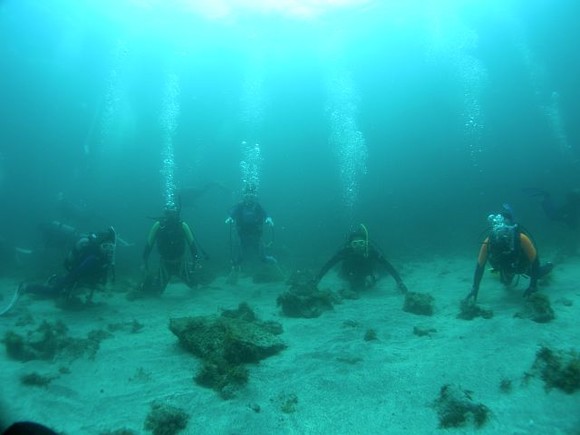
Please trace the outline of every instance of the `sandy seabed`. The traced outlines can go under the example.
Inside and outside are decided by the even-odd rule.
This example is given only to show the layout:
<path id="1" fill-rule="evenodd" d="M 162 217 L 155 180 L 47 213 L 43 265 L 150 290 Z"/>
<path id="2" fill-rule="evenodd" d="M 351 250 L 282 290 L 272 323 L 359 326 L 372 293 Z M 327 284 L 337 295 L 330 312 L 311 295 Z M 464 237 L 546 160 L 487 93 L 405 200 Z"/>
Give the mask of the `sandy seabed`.
<path id="1" fill-rule="evenodd" d="M 523 306 L 522 293 L 527 283 L 524 279 L 516 289 L 506 290 L 488 272 L 484 277 L 478 302 L 495 313 L 491 319 L 458 320 L 458 301 L 468 293 L 473 272 L 473 259 L 440 257 L 426 262 L 407 262 L 400 271 L 410 291 L 430 293 L 436 298 L 434 316 L 419 316 L 402 311 L 404 299 L 390 278 L 383 279 L 375 288 L 362 293 L 360 299 L 346 300 L 314 319 L 284 318 L 276 304 L 276 297 L 286 289 L 285 283 L 257 284 L 242 278 L 236 286 L 228 285 L 222 276 L 206 288 L 190 289 L 179 283 L 171 284 L 160 298 L 127 300 L 125 292 L 95 293 L 94 305 L 78 311 L 63 311 L 51 301 L 22 297 L 15 309 L 0 319 L 3 337 L 8 329 L 21 334 L 37 327 L 44 320 L 65 322 L 72 337 L 84 337 L 94 329 L 106 330 L 110 324 L 130 325 L 135 320 L 144 325 L 137 333 L 128 327 L 115 330 L 110 338 L 103 340 L 94 359 L 82 357 L 71 362 L 35 360 L 24 362 L 11 360 L 3 349 L 1 353 L 0 387 L 2 415 L 8 422 L 33 419 L 66 434 L 99 434 L 123 428 L 145 434 L 144 423 L 154 401 L 183 409 L 191 416 L 184 434 L 425 434 L 441 432 L 496 434 L 580 434 L 580 392 L 568 394 L 557 389 L 547 389 L 538 375 L 526 380 L 541 346 L 565 350 L 580 350 L 580 268 L 577 257 L 556 266 L 549 284 L 540 290 L 549 296 L 557 318 L 546 324 L 514 316 Z M 251 379 L 233 398 L 225 401 L 214 391 L 197 385 L 193 380 L 201 361 L 181 348 L 168 326 L 171 317 L 207 315 L 236 307 L 245 300 L 262 320 L 278 320 L 284 327 L 281 337 L 288 347 L 280 353 L 249 367 Z M 472 423 L 458 429 L 441 429 L 433 404 L 444 384 L 457 384 L 470 391 L 474 401 L 483 403 L 492 411 L 486 424 L 477 430 Z M 33 372 L 55 377 L 46 387 L 25 386 L 20 377 Z M 5 279 L 1 284 L 2 306 L 8 302 L 17 283 Z M 342 284 L 335 275 L 329 275 L 319 287 L 338 290 Z M 412 332 L 416 326 L 437 331 L 421 337 Z M 367 341 L 363 338 L 368 329 L 376 330 L 377 340 Z M 513 388 L 508 393 L 499 388 L 502 380 L 510 380 Z M 35 322 L 29 325 L 18 326 L 26 316 Z"/>

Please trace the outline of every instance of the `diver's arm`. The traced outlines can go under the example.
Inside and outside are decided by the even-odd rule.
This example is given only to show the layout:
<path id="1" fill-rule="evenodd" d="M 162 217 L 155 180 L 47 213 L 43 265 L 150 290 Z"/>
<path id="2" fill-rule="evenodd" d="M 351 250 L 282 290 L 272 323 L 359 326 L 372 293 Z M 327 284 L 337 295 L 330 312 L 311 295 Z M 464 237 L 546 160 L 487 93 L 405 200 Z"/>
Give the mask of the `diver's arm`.
<path id="1" fill-rule="evenodd" d="M 229 213 L 229 217 L 233 219 L 234 221 L 238 220 L 241 214 L 243 203 L 239 203 L 230 209 Z"/>
<path id="2" fill-rule="evenodd" d="M 520 241 L 521 247 L 529 262 L 530 266 L 530 282 L 528 288 L 525 292 L 525 296 L 535 292 L 537 289 L 537 284 L 539 273 L 539 258 L 537 254 L 537 251 L 532 242 L 525 234 L 520 234 Z"/>
<path id="3" fill-rule="evenodd" d="M 240 203 L 231 208 L 228 213 L 228 216 L 225 221 L 226 224 L 231 224 L 236 223 L 237 219 L 238 220 L 241 213 L 241 210 L 242 204 Z"/>
<path id="4" fill-rule="evenodd" d="M 271 218 L 265 210 L 260 204 L 257 204 L 258 209 L 258 213 L 262 222 L 265 223 L 271 223 L 273 222 Z"/>
<path id="5" fill-rule="evenodd" d="M 471 291 L 467 297 L 466 300 L 473 298 L 474 303 L 477 300 L 478 292 L 485 268 L 485 265 L 487 261 L 488 253 L 488 248 L 489 238 L 486 238 L 482 244 L 478 257 L 476 268 L 474 274 L 473 283 Z"/>
<path id="6" fill-rule="evenodd" d="M 342 249 L 336 253 L 322 268 L 316 277 L 314 281 L 316 285 L 320 282 L 327 272 L 339 262 L 343 260 L 345 256 L 345 249 Z"/>
<path id="7" fill-rule="evenodd" d="M 393 277 L 401 291 L 406 292 L 407 288 L 403 282 L 401 276 L 391 263 L 380 253 L 375 249 L 371 247 L 372 251 L 372 255 L 376 257 L 376 261 L 384 267 L 389 274 Z"/>
<path id="8" fill-rule="evenodd" d="M 193 234 L 189 226 L 186 222 L 182 222 L 182 226 L 190 251 L 191 254 L 194 260 L 196 260 L 198 255 L 196 254 L 198 253 L 197 248 Z"/>
<path id="9" fill-rule="evenodd" d="M 90 244 L 89 238 L 86 236 L 82 236 L 77 240 L 72 248 L 68 252 L 64 262 L 64 266 L 67 271 L 69 271 L 73 268 L 80 257 Z"/>
<path id="10" fill-rule="evenodd" d="M 157 235 L 158 231 L 160 227 L 160 222 L 156 221 L 152 227 L 149 233 L 148 237 L 143 253 L 143 260 L 146 266 L 149 256 L 153 248 Z"/>

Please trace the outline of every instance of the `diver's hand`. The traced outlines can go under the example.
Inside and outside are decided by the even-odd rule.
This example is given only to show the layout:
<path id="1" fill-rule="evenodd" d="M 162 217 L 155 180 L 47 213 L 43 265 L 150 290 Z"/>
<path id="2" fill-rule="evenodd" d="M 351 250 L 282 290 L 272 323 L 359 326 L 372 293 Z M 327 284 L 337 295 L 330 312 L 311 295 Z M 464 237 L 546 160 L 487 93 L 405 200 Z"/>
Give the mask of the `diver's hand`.
<path id="1" fill-rule="evenodd" d="M 408 292 L 408 288 L 406 286 L 403 282 L 398 282 L 400 283 L 397 283 L 399 289 L 401 293 L 405 293 L 404 294 Z"/>
<path id="2" fill-rule="evenodd" d="M 533 286 L 529 286 L 525 291 L 524 290 L 523 297 L 527 298 L 529 297 L 538 290 L 537 287 Z"/>
<path id="3" fill-rule="evenodd" d="M 477 290 L 474 288 L 472 288 L 470 292 L 467 296 L 463 301 L 465 303 L 471 304 L 475 304 L 477 299 Z"/>
<path id="4" fill-rule="evenodd" d="M 234 223 L 234 219 L 232 217 L 228 217 L 225 221 L 226 224 L 230 224 Z"/>
<path id="5" fill-rule="evenodd" d="M 264 223 L 268 225 L 273 227 L 274 225 L 273 221 L 271 217 L 267 217 Z"/>

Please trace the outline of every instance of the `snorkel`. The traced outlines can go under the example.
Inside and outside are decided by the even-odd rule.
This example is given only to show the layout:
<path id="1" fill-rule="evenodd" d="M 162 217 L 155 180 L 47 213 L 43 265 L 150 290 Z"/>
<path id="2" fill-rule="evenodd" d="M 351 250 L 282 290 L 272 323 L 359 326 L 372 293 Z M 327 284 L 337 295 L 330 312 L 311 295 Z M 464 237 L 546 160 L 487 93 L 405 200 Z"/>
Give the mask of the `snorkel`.
<path id="1" fill-rule="evenodd" d="M 351 233 L 349 239 L 349 244 L 350 248 L 354 250 L 354 252 L 361 256 L 368 257 L 369 253 L 369 242 L 368 231 L 364 224 L 360 224 L 359 229 L 356 231 Z"/>
<path id="2" fill-rule="evenodd" d="M 369 253 L 369 240 L 368 231 L 365 225 L 364 224 L 360 224 L 360 228 L 362 229 L 365 236 L 365 252 L 364 256 L 367 257 L 368 257 Z"/>

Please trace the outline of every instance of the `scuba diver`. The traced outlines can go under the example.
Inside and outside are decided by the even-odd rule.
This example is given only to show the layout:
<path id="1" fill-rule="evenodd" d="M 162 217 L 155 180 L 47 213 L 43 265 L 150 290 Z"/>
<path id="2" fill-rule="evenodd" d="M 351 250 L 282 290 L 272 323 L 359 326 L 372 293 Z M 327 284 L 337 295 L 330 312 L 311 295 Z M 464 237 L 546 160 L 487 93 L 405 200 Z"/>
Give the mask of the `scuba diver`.
<path id="1" fill-rule="evenodd" d="M 367 228 L 361 223 L 358 229 L 350 234 L 346 243 L 323 267 L 315 279 L 314 285 L 317 285 L 332 267 L 341 262 L 340 276 L 347 281 L 353 291 L 357 291 L 372 287 L 377 283 L 380 278 L 377 268 L 380 267 L 388 272 L 395 280 L 400 291 L 405 294 L 408 291 L 399 274 L 391 264 L 378 249 L 369 240 Z"/>
<path id="2" fill-rule="evenodd" d="M 155 244 L 157 244 L 160 260 L 159 268 L 156 275 L 147 274 L 142 288 L 144 292 L 160 294 L 164 291 L 172 276 L 177 276 L 192 289 L 197 283 L 193 272 L 197 266 L 198 252 L 195 238 L 188 224 L 180 219 L 180 208 L 175 206 L 166 206 L 162 217 L 155 221 L 151 229 L 143 253 L 144 269 L 148 272 L 148 259 Z M 189 259 L 187 255 L 186 246 L 189 250 Z"/>
<path id="3" fill-rule="evenodd" d="M 478 293 L 486 262 L 489 260 L 493 271 L 499 273 L 500 281 L 506 286 L 512 285 L 515 275 L 524 275 L 530 278 L 529 286 L 522 295 L 527 298 L 538 290 L 537 285 L 538 280 L 548 274 L 553 268 L 553 264 L 548 262 L 541 267 L 537 250 L 531 238 L 519 225 L 514 222 L 513 213 L 508 205 L 504 205 L 502 212 L 488 217 L 491 227 L 490 233 L 484 240 L 480 249 L 474 276 L 472 289 L 464 301 L 473 303 L 477 301 Z"/>
<path id="4" fill-rule="evenodd" d="M 542 189 L 533 188 L 524 189 L 524 192 L 533 197 L 537 197 L 541 198 L 541 205 L 545 215 L 549 220 L 566 224 L 571 229 L 577 229 L 580 223 L 580 188 L 573 189 L 567 193 L 565 201 L 558 205 L 550 193 Z"/>
<path id="5" fill-rule="evenodd" d="M 242 201 L 232 208 L 225 223 L 230 225 L 230 240 L 232 260 L 232 271 L 235 275 L 240 269 L 242 262 L 249 261 L 258 260 L 263 263 L 270 264 L 274 264 L 277 262 L 275 258 L 266 254 L 263 239 L 263 227 L 266 225 L 273 229 L 274 224 L 272 219 L 260 204 L 257 198 L 257 190 L 255 186 L 251 185 L 246 185 L 243 191 Z M 237 236 L 237 243 L 233 240 L 233 236 L 231 231 L 232 225 L 235 225 Z M 235 277 L 231 277 L 230 281 L 235 281 Z"/>
<path id="6" fill-rule="evenodd" d="M 67 274 L 60 276 L 52 275 L 45 284 L 21 284 L 15 297 L 11 303 L 13 305 L 20 294 L 29 293 L 51 297 L 63 296 L 65 299 L 69 299 L 74 289 L 80 286 L 87 287 L 91 290 L 88 300 L 92 299 L 93 292 L 97 286 L 106 284 L 109 278 L 115 280 L 115 254 L 117 238 L 114 228 L 110 227 L 107 231 L 99 233 L 93 233 L 82 235 L 77 241 L 66 257 L 64 264 Z M 2 314 L 6 311 L 10 308 L 3 310 Z"/>
<path id="7" fill-rule="evenodd" d="M 209 182 L 199 187 L 186 187 L 179 190 L 178 196 L 180 201 L 179 203 L 181 207 L 191 207 L 195 205 L 199 198 L 203 196 L 208 192 L 212 190 L 219 190 L 223 192 L 229 192 L 229 189 L 224 186 L 220 183 L 216 182 Z"/>
<path id="8" fill-rule="evenodd" d="M 82 237 L 84 233 L 71 225 L 68 225 L 60 221 L 55 220 L 50 222 L 44 222 L 38 225 L 41 233 L 44 244 L 46 248 L 51 248 L 68 250 L 76 243 L 78 239 Z M 133 245 L 117 235 L 116 238 L 116 243 L 120 246 L 125 247 Z"/>

